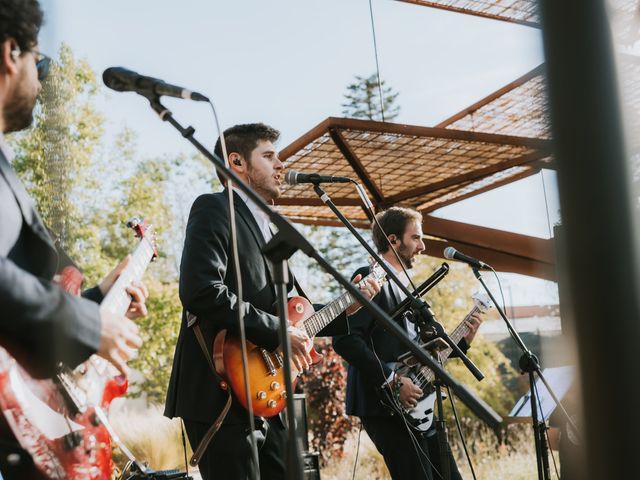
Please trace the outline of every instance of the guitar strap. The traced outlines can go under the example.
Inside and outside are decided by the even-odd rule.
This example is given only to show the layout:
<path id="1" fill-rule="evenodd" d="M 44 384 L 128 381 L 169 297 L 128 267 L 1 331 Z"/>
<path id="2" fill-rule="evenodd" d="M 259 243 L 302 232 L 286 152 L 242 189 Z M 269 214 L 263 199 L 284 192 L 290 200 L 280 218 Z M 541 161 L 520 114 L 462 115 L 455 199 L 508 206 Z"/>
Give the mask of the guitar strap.
<path id="1" fill-rule="evenodd" d="M 193 467 L 197 466 L 210 442 L 218 431 L 231 406 L 232 400 L 231 392 L 229 386 L 225 380 L 221 378 L 217 372 L 213 363 L 211 355 L 208 350 L 196 316 L 187 311 L 187 326 L 192 329 L 215 378 L 221 389 L 227 393 L 227 400 L 224 408 L 208 430 L 199 444 L 195 449 L 189 463 Z"/>

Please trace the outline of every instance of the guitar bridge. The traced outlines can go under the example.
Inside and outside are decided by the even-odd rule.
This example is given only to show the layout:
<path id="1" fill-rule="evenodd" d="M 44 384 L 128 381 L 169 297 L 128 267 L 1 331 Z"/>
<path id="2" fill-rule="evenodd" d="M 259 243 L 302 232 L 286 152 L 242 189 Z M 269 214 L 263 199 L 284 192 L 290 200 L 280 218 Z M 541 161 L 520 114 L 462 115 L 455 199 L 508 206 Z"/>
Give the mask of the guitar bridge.
<path id="1" fill-rule="evenodd" d="M 262 356 L 270 375 L 275 376 L 277 372 L 274 364 L 269 353 L 264 349 L 261 348 L 260 351 Z"/>

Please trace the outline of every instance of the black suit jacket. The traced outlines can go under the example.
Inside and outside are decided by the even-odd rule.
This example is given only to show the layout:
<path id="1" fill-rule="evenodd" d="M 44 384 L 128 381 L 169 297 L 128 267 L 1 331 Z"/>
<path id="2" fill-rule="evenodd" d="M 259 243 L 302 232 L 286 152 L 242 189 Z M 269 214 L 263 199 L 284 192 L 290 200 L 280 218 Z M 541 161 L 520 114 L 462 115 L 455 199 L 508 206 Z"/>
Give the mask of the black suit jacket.
<path id="1" fill-rule="evenodd" d="M 4 155 L 0 153 L 0 335 L 7 346 L 29 351 L 30 359 L 41 374 L 52 374 L 57 363 L 62 361 L 73 367 L 85 360 L 98 349 L 100 338 L 100 319 L 97 303 L 68 294 L 51 281 L 58 267 L 58 257 L 55 247 L 34 207 L 34 203 L 13 171 Z"/>
<path id="2" fill-rule="evenodd" d="M 225 192 L 199 196 L 192 206 L 187 226 L 180 270 L 180 298 L 184 309 L 165 406 L 165 416 L 180 417 L 189 420 L 211 423 L 218 415 L 227 397 L 217 384 L 194 334 L 186 323 L 186 311 L 197 316 L 207 345 L 211 349 L 216 334 L 224 329 L 238 336 L 236 314 L 238 307 L 235 285 L 235 268 L 229 261 L 230 242 L 228 202 Z M 266 243 L 253 215 L 243 200 L 235 193 L 235 202 L 238 248 L 243 291 L 243 312 L 246 336 L 250 342 L 272 351 L 279 346 L 279 321 L 275 311 L 276 296 L 271 274 L 271 264 L 260 251 Z M 320 334 L 328 335 L 348 331 L 344 314 Z M 237 419 L 233 408 L 225 423 L 246 422 L 246 415 L 239 409 Z"/>
<path id="3" fill-rule="evenodd" d="M 348 362 L 348 373 L 346 403 L 346 414 L 362 417 L 367 416 L 389 416 L 391 411 L 380 402 L 380 390 L 393 371 L 387 363 L 396 362 L 398 357 L 407 351 L 406 347 L 394 336 L 378 326 L 367 309 L 363 308 L 350 318 L 350 335 L 333 337 L 334 350 Z M 382 286 L 380 293 L 372 300 L 385 312 L 389 313 L 401 302 L 400 290 L 390 281 Z M 406 330 L 403 320 L 399 316 L 395 321 L 401 329 Z M 368 267 L 357 270 L 353 277 L 361 273 L 364 277 L 368 272 Z M 468 347 L 463 338 L 459 345 L 464 352 Z"/>

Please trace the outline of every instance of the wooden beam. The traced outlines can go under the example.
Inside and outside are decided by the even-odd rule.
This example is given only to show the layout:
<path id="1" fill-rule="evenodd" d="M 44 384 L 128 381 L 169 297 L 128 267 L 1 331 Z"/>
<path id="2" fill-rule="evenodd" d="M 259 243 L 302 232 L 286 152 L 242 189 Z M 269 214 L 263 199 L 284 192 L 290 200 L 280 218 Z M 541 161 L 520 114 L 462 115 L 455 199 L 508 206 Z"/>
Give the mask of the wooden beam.
<path id="1" fill-rule="evenodd" d="M 296 223 L 307 225 L 319 226 L 338 227 L 345 227 L 339 220 L 326 220 L 306 218 L 287 217 L 291 222 Z M 366 222 L 356 221 L 351 221 L 352 225 L 356 228 L 369 230 L 371 228 L 371 224 Z"/>
<path id="2" fill-rule="evenodd" d="M 430 193 L 453 185 L 460 184 L 470 181 L 481 179 L 516 166 L 522 166 L 536 161 L 547 156 L 551 153 L 545 149 L 542 151 L 536 151 L 501 163 L 476 170 L 459 175 L 447 178 L 444 180 L 405 191 L 387 198 L 387 203 L 392 204 Z"/>
<path id="3" fill-rule="evenodd" d="M 552 281 L 557 281 L 555 265 L 547 263 L 520 257 L 506 253 L 462 243 L 441 241 L 430 239 L 424 240 L 425 246 L 425 253 L 438 258 L 444 258 L 443 253 L 444 249 L 448 246 L 454 246 L 470 256 L 477 258 L 492 266 L 496 271 L 505 272 L 516 273 Z M 455 260 L 447 260 L 447 262 L 455 262 Z"/>
<path id="4" fill-rule="evenodd" d="M 540 29 L 541 25 L 537 22 L 527 21 L 505 16 L 478 11 L 471 9 L 447 5 L 437 2 L 425 0 L 397 0 L 402 2 L 439 9 L 454 12 L 492 19 L 512 23 L 518 24 Z"/>
<path id="5" fill-rule="evenodd" d="M 284 161 L 292 155 L 296 153 L 313 141 L 319 138 L 327 132 L 330 122 L 330 118 L 327 118 L 287 146 L 280 151 L 279 154 L 281 161 Z"/>
<path id="6" fill-rule="evenodd" d="M 319 198 L 315 197 L 280 197 L 274 201 L 276 206 L 325 206 L 324 202 Z M 338 206 L 361 206 L 361 202 L 359 198 L 332 198 L 332 201 Z"/>
<path id="7" fill-rule="evenodd" d="M 438 128 L 364 120 L 350 118 L 328 117 L 329 127 L 360 131 L 413 136 L 420 137 L 427 137 L 498 144 L 516 145 L 538 149 L 549 148 L 551 141 L 544 139 L 478 132 L 466 131 L 447 128 Z"/>
<path id="8" fill-rule="evenodd" d="M 329 133 L 332 139 L 345 158 L 362 181 L 373 197 L 376 203 L 380 204 L 383 203 L 383 195 L 368 174 L 360 160 L 341 133 L 336 128 L 330 128 Z"/>
<path id="9" fill-rule="evenodd" d="M 461 245 L 471 245 L 478 248 L 500 252 L 519 257 L 549 264 L 555 264 L 554 241 L 485 227 L 483 227 L 427 215 L 423 219 L 423 230 L 426 235 L 434 236 Z"/>

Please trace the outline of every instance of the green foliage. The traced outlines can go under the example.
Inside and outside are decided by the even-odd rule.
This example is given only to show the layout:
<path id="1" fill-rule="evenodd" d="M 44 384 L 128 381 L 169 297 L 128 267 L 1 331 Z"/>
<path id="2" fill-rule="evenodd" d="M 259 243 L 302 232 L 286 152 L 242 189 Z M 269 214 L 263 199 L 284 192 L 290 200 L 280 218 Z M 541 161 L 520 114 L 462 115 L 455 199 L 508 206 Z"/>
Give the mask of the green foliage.
<path id="1" fill-rule="evenodd" d="M 33 127 L 9 138 L 17 154 L 13 166 L 35 200 L 44 220 L 64 248 L 83 270 L 86 285 L 94 285 L 137 245 L 132 231 L 124 225 L 133 216 L 143 217 L 156 228 L 159 258 L 149 269 L 145 282 L 151 295 L 146 303 L 150 314 L 139 321 L 145 343 L 130 366 L 145 375 L 142 383 L 131 387 L 130 395 L 137 396 L 146 393 L 151 400 L 163 402 L 181 311 L 177 290 L 177 271 L 173 245 L 176 238 L 174 217 L 176 209 L 167 201 L 178 196 L 169 193 L 173 182 L 188 159 L 140 159 L 137 152 L 134 132 L 123 129 L 109 147 L 104 137 L 104 119 L 93 105 L 100 91 L 94 73 L 86 61 L 76 59 L 69 47 L 63 45 L 45 83 L 35 111 L 35 123 Z M 194 175 L 204 177 L 202 160 L 198 157 L 195 168 L 184 175 L 182 186 L 195 183 Z"/>
<path id="2" fill-rule="evenodd" d="M 10 139 L 17 154 L 12 166 L 28 187 L 45 222 L 63 247 L 75 258 L 89 240 L 94 248 L 95 232 L 84 220 L 85 211 L 81 206 L 91 194 L 96 185 L 94 177 L 89 173 L 93 162 L 93 158 L 102 137 L 104 120 L 93 105 L 97 91 L 96 77 L 86 61 L 76 60 L 68 46 L 62 45 L 59 52 L 59 58 L 51 66 L 49 77 L 44 83 L 34 115 L 35 123 L 33 128 L 14 135 Z"/>
<path id="3" fill-rule="evenodd" d="M 399 93 L 393 91 L 391 87 L 387 86 L 383 79 L 378 85 L 378 76 L 374 73 L 367 78 L 360 76 L 355 76 L 356 81 L 347 86 L 347 93 L 345 93 L 345 103 L 342 104 L 343 110 L 342 114 L 346 117 L 362 119 L 392 121 L 400 114 L 400 106 L 396 104 Z M 382 90 L 384 117 L 381 111 L 380 90 Z"/>
<path id="4" fill-rule="evenodd" d="M 135 384 L 129 393 L 132 397 L 145 396 L 150 403 L 164 404 L 165 396 L 170 375 L 175 344 L 178 334 L 182 308 L 178 294 L 178 286 L 176 282 L 165 284 L 152 279 L 146 282 L 150 292 L 147 304 L 149 314 L 138 321 L 144 342 L 137 357 L 129 363 L 131 367 L 140 372 L 144 378 L 140 383 Z"/>

